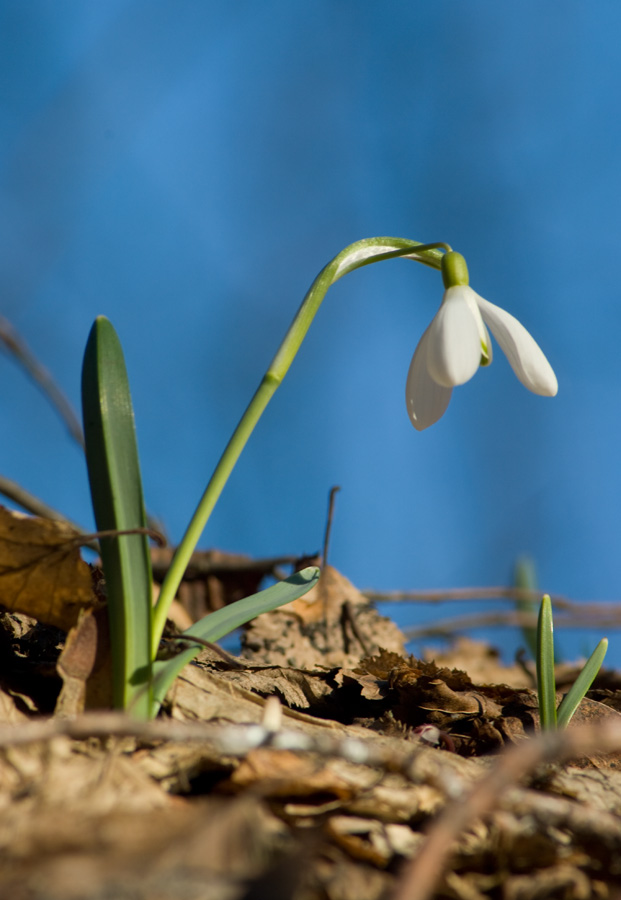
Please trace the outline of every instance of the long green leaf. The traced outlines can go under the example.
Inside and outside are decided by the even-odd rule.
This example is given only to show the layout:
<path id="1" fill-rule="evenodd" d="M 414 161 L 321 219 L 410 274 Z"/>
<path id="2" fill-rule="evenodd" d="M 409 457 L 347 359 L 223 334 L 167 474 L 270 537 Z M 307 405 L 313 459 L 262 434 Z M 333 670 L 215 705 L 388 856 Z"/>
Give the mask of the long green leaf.
<path id="1" fill-rule="evenodd" d="M 198 637 L 211 642 L 218 640 L 257 616 L 282 606 L 306 594 L 318 582 L 320 570 L 312 566 L 301 570 L 288 578 L 264 590 L 209 614 L 187 629 L 183 634 Z M 153 697 L 155 712 L 163 700 L 171 684 L 187 663 L 191 662 L 203 648 L 199 645 L 185 650 L 168 660 L 154 662 Z"/>
<path id="2" fill-rule="evenodd" d="M 540 719 L 542 729 L 554 729 L 556 725 L 556 693 L 554 663 L 553 627 L 551 601 L 549 595 L 544 595 L 540 606 L 537 629 L 537 682 Z"/>
<path id="3" fill-rule="evenodd" d="M 105 317 L 98 317 L 91 330 L 85 352 L 82 374 L 82 399 L 86 454 L 93 509 L 98 530 L 128 530 L 145 527 L 146 523 L 132 405 L 125 363 L 119 339 L 111 323 Z M 106 581 L 113 663 L 113 700 L 116 707 L 131 708 L 136 716 L 147 717 L 151 706 L 149 692 L 143 688 L 151 681 L 151 566 L 147 537 L 143 534 L 101 539 L 101 557 Z"/>
<path id="4" fill-rule="evenodd" d="M 578 677 L 559 706 L 557 714 L 557 728 L 563 728 L 568 725 L 577 708 L 591 686 L 601 667 L 608 648 L 608 641 L 605 637 L 598 644 L 581 671 Z"/>

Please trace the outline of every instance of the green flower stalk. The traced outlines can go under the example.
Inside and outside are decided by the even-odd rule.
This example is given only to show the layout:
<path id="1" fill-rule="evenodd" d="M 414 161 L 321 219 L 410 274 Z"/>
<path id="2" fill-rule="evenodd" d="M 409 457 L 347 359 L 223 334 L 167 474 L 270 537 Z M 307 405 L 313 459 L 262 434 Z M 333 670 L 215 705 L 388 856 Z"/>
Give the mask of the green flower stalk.
<path id="1" fill-rule="evenodd" d="M 480 365 L 488 365 L 492 359 L 491 342 L 484 321 L 490 327 L 521 382 L 533 392 L 552 397 L 557 391 L 556 377 L 543 353 L 528 332 L 514 317 L 480 297 L 468 285 L 468 271 L 464 258 L 445 243 L 421 243 L 401 238 L 379 237 L 359 241 L 342 250 L 318 275 L 303 301 L 286 335 L 227 446 L 208 484 L 176 553 L 163 584 L 154 613 L 154 646 L 159 641 L 169 609 L 198 540 L 227 480 L 259 418 L 286 374 L 329 288 L 343 276 L 363 266 L 400 257 L 410 259 L 441 271 L 446 289 L 441 307 L 420 341 L 409 370 L 406 386 L 406 401 L 409 417 L 417 430 L 422 430 L 437 421 L 447 409 L 453 387 L 468 380 Z"/>
<path id="2" fill-rule="evenodd" d="M 438 270 L 442 267 L 443 251 L 450 251 L 451 247 L 442 243 L 422 244 L 412 240 L 379 237 L 359 241 L 344 249 L 318 275 L 304 299 L 286 335 L 224 451 L 179 545 L 163 583 L 154 612 L 153 649 L 155 653 L 165 624 L 166 617 L 193 552 L 215 505 L 245 445 L 266 407 L 288 371 L 329 288 L 343 276 L 365 265 L 400 257 L 414 260 Z"/>

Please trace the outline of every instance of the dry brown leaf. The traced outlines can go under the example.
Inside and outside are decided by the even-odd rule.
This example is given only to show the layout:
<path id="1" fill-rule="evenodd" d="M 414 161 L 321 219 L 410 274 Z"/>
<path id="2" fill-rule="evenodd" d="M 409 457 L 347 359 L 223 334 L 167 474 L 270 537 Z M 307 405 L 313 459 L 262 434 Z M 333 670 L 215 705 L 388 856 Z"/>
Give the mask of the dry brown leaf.
<path id="1" fill-rule="evenodd" d="M 110 645 L 107 610 L 102 608 L 94 610 L 86 610 L 82 611 L 77 624 L 68 634 L 62 651 L 56 665 L 57 670 L 63 681 L 63 685 L 55 709 L 55 714 L 62 716 L 74 716 L 88 709 L 106 709 L 112 707 L 112 679 Z"/>
<path id="2" fill-rule="evenodd" d="M 282 851 L 286 827 L 255 798 L 228 800 L 210 798 L 189 803 L 173 798 L 166 804 L 154 809 L 125 809 L 122 800 L 120 807 L 104 811 L 90 808 L 89 804 L 38 808 L 36 816 L 11 812 L 13 831 L 0 827 L 0 897 L 15 900 L 102 900 L 106 898 L 134 898 L 140 900 L 232 900 L 246 896 L 247 883 L 260 876 L 277 851 Z M 278 861 L 277 878 L 288 862 L 286 858 Z M 260 895 L 272 897 L 284 896 L 276 891 Z"/>
<path id="3" fill-rule="evenodd" d="M 445 739 L 450 734 L 450 744 L 445 741 L 444 746 L 466 756 L 475 756 L 497 751 L 507 744 L 520 742 L 539 728 L 538 698 L 535 691 L 527 689 L 518 690 L 503 684 L 474 683 L 466 672 L 413 657 L 405 660 L 392 653 L 383 651 L 377 655 L 364 659 L 355 670 L 343 670 L 334 677 L 336 684 L 358 683 L 362 698 L 382 698 L 389 707 L 392 719 L 412 729 L 431 724 L 439 728 Z M 570 727 L 588 721 L 619 717 L 620 713 L 613 707 L 584 697 L 574 716 Z M 618 769 L 621 765 L 621 753 L 611 753 L 603 756 L 597 754 L 573 763 L 581 766 Z M 617 700 L 609 691 L 605 691 L 606 699 Z M 557 693 L 557 707 L 563 696 Z"/>
<path id="4" fill-rule="evenodd" d="M 62 523 L 37 517 L 32 517 L 0 507 L 0 604 L 9 610 L 24 613 L 42 622 L 67 631 L 76 624 L 80 610 L 95 605 L 89 566 L 80 558 L 79 546 L 74 542 L 78 534 L 73 528 Z"/>
<path id="5" fill-rule="evenodd" d="M 353 858 L 369 862 L 383 868 L 391 862 L 395 855 L 411 857 L 424 841 L 423 835 L 414 833 L 407 825 L 385 824 L 377 820 L 353 816 L 335 815 L 327 821 L 326 830 L 331 838 Z"/>
<path id="6" fill-rule="evenodd" d="M 318 860 L 316 864 L 316 879 L 319 885 L 311 896 L 325 898 L 329 900 L 379 900 L 390 896 L 394 888 L 394 877 L 384 871 L 378 870 L 373 865 L 357 861 L 355 865 L 345 852 L 341 851 L 342 855 L 332 850 L 330 857 Z"/>
<path id="7" fill-rule="evenodd" d="M 260 783 L 262 792 L 273 797 L 304 797 L 320 794 L 329 794 L 341 800 L 351 798 L 360 787 L 352 782 L 346 777 L 350 772 L 351 767 L 339 765 L 341 761 L 331 762 L 325 764 L 294 752 L 275 750 L 268 748 L 261 748 L 249 752 L 231 776 L 231 783 L 238 788 L 244 788 Z M 369 774 L 363 771 L 362 777 L 364 787 L 368 788 Z"/>
<path id="8" fill-rule="evenodd" d="M 223 671 L 221 675 L 229 681 L 263 696 L 277 695 L 287 707 L 308 710 L 315 714 L 330 701 L 333 690 L 333 686 L 329 671 L 316 670 L 311 672 L 298 669 L 275 666 L 265 667 L 249 664 L 247 669 Z"/>
<path id="9" fill-rule="evenodd" d="M 447 650 L 441 652 L 437 648 L 425 650 L 423 655 L 425 660 L 429 661 L 433 660 L 438 666 L 446 666 L 464 671 L 475 684 L 490 684 L 495 683 L 507 685 L 516 689 L 533 688 L 536 683 L 535 676 L 529 677 L 525 669 L 516 664 L 509 666 L 503 664 L 499 651 L 485 642 L 473 640 L 464 636 L 458 636 Z M 575 680 L 576 674 L 570 684 Z M 559 681 L 557 675 L 557 686 Z"/>
<path id="10" fill-rule="evenodd" d="M 15 724 L 29 719 L 25 712 L 20 709 L 16 701 L 18 698 L 22 705 L 27 707 L 29 698 L 19 695 L 12 694 L 0 688 L 0 723 L 5 724 Z"/>
<path id="11" fill-rule="evenodd" d="M 603 719 L 619 719 L 621 714 L 616 710 L 590 698 L 584 696 L 573 717 L 569 727 L 573 727 L 580 724 L 586 724 Z M 621 753 L 601 754 L 595 753 L 581 759 L 572 761 L 573 766 L 584 768 L 593 767 L 599 769 L 621 769 Z"/>
<path id="12" fill-rule="evenodd" d="M 590 900 L 593 896 L 591 881 L 586 874 L 570 864 L 562 864 L 546 870 L 541 869 L 525 875 L 519 875 L 512 878 L 506 887 L 505 896 L 508 900 L 530 900 L 534 897 L 562 897 L 568 900 Z"/>

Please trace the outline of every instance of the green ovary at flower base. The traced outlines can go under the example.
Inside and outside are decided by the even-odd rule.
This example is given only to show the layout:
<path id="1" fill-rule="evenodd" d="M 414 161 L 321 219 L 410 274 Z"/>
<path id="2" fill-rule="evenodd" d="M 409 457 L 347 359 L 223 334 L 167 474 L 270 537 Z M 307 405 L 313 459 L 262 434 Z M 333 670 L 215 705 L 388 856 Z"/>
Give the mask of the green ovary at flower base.
<path id="1" fill-rule="evenodd" d="M 520 322 L 507 312 L 483 299 L 468 285 L 468 274 L 464 258 L 456 252 L 447 252 L 441 260 L 445 291 L 440 309 L 421 338 L 411 363 L 406 384 L 406 403 L 410 418 L 416 430 L 423 430 L 436 422 L 445 412 L 451 397 L 453 388 L 470 380 L 480 366 L 490 365 L 492 359 L 492 347 L 487 325 L 498 342 L 519 380 L 531 391 L 542 396 L 555 396 L 558 389 L 556 376 L 541 349 Z"/>

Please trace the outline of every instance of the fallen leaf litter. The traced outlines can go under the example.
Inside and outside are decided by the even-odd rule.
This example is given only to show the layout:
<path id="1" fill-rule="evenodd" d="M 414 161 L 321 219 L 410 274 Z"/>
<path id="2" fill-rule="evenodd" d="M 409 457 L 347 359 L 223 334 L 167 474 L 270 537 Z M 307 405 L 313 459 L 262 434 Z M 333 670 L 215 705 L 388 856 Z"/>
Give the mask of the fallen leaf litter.
<path id="1" fill-rule="evenodd" d="M 405 656 L 400 633 L 330 566 L 323 588 L 302 605 L 263 616 L 248 629 L 242 670 L 206 651 L 184 671 L 168 696 L 164 717 L 153 723 L 133 723 L 115 714 L 79 712 L 94 702 L 85 686 L 93 672 L 93 641 L 70 667 L 65 654 L 63 676 L 75 689 L 50 720 L 33 719 L 33 714 L 51 713 L 62 684 L 54 669 L 64 640 L 51 628 L 47 643 L 40 634 L 45 627 L 14 611 L 1 615 L 0 772 L 0 894 L 25 900 L 214 898 L 274 897 L 382 900 L 389 897 L 490 898 L 508 899 L 612 897 L 621 881 L 621 800 L 619 690 L 609 673 L 597 683 L 579 714 L 584 724 L 547 743 L 529 738 L 538 725 L 536 698 L 527 676 L 511 671 L 511 688 L 498 682 L 498 662 L 490 663 L 490 684 L 481 679 L 488 650 L 460 643 L 461 668 Z M 22 610 L 68 628 L 78 620 L 73 598 L 70 622 L 47 597 L 43 604 Z M 449 735 L 452 744 L 429 745 L 414 732 L 419 728 Z M 94 603 L 90 585 L 74 595 L 86 609 Z M 23 572 L 38 561 L 25 556 L 17 595 L 27 597 Z M 572 764 L 556 761 L 571 742 Z M 476 681 L 464 671 L 470 657 Z"/>

